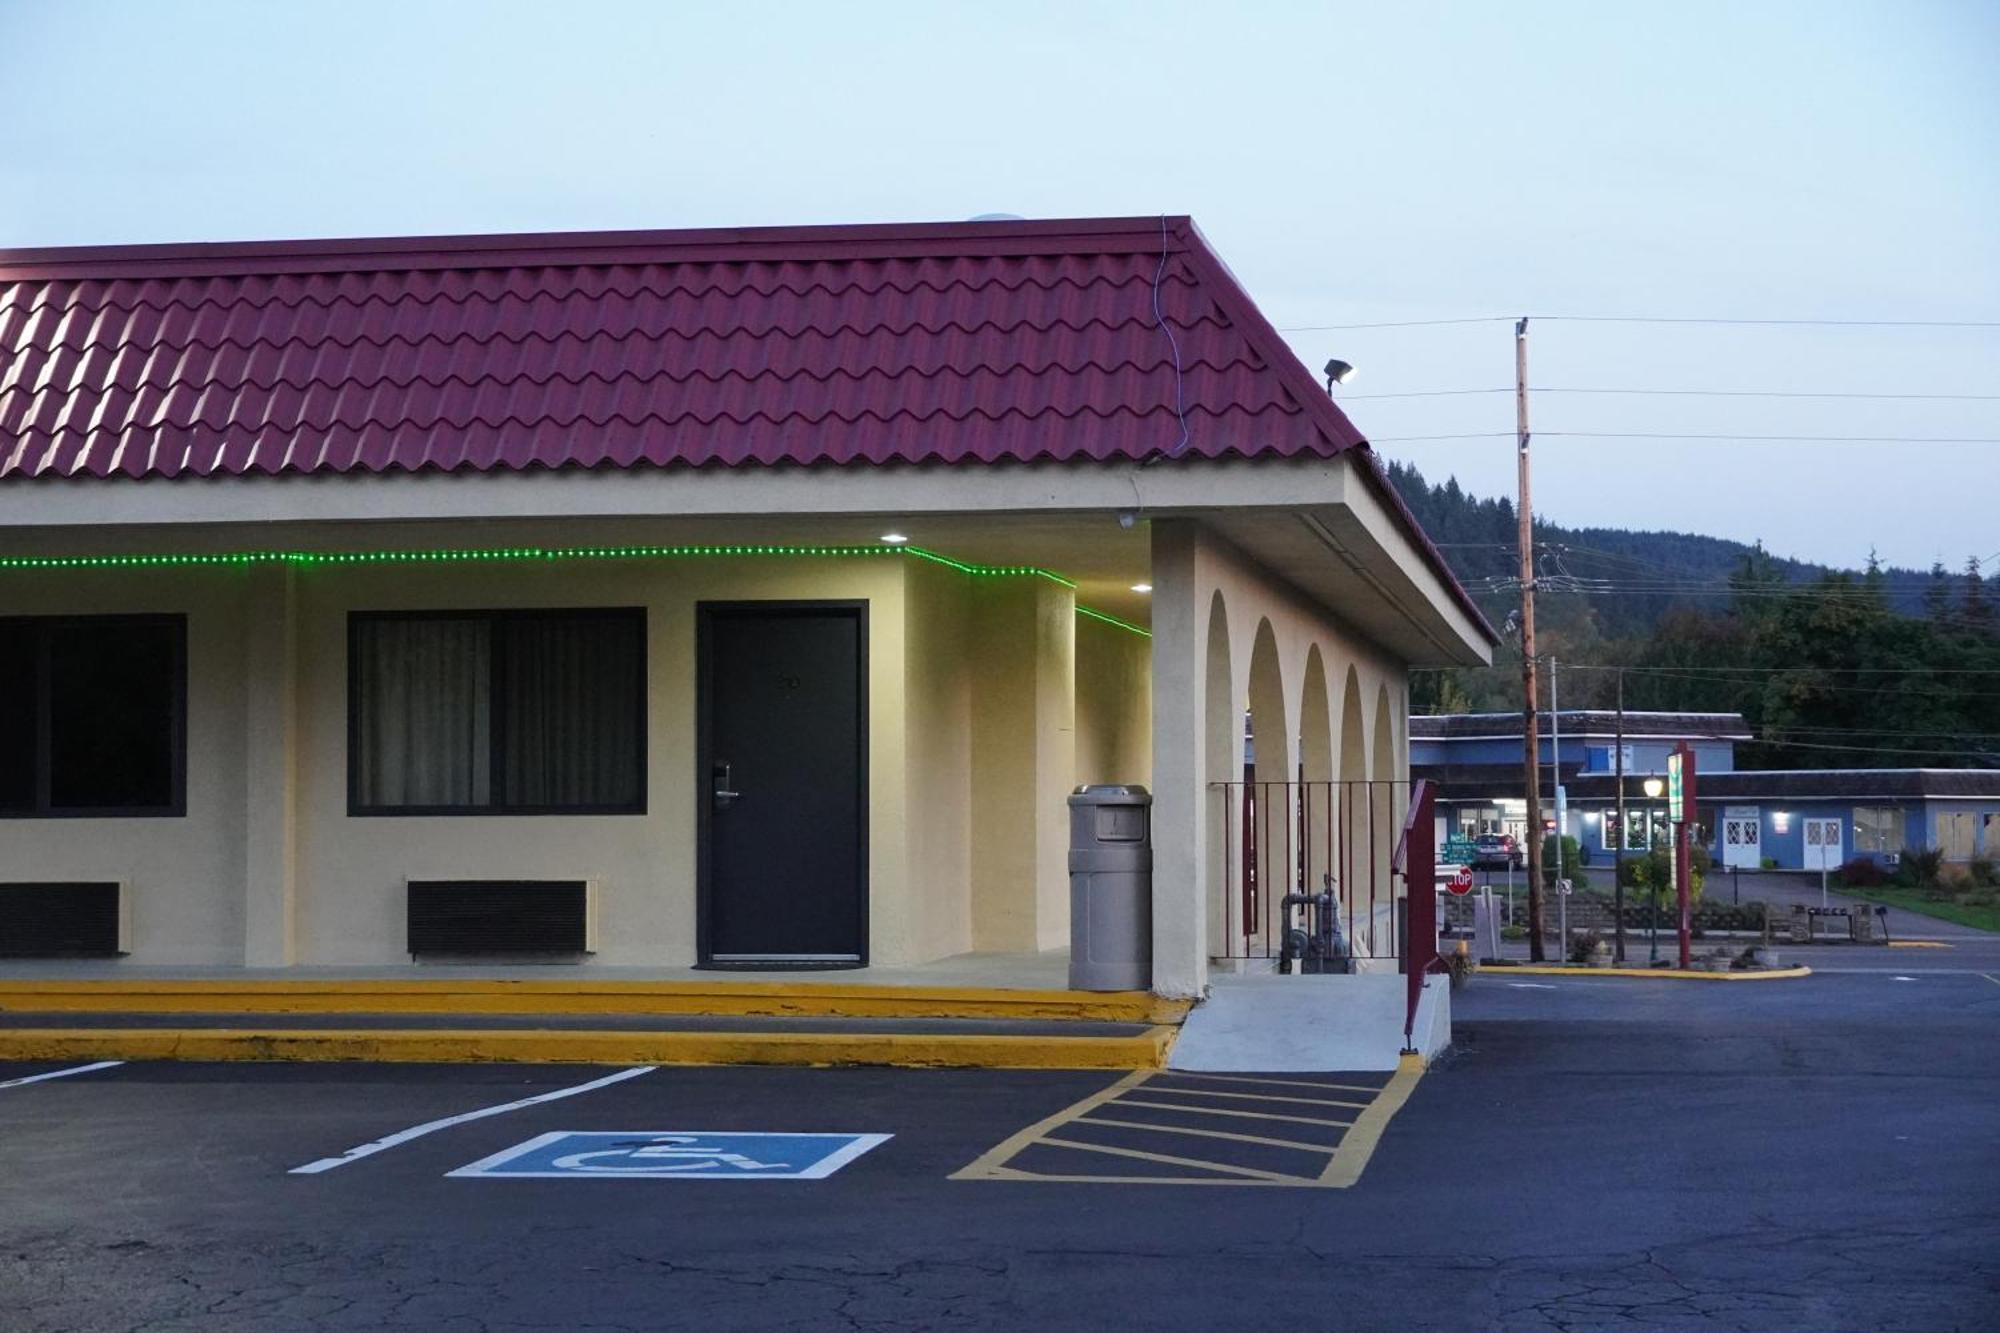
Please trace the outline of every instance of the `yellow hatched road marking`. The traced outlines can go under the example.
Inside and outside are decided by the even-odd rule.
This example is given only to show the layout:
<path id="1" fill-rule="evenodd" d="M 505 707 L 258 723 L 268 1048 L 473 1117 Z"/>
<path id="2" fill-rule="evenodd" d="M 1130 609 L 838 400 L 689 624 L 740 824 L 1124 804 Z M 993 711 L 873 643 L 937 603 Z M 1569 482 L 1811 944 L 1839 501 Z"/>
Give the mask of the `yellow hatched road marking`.
<path id="1" fill-rule="evenodd" d="M 1206 1170 L 1250 1179 L 1281 1182 L 1311 1183 L 1306 1178 L 1235 1165 L 1064 1139 L 1044 1137 L 1037 1146 L 1095 1152 L 1162 1164 Z"/>
<path id="2" fill-rule="evenodd" d="M 996 1174 L 1005 1162 L 1045 1134 L 1054 1130 L 1100 1105 L 1146 1082 L 1154 1071 L 1136 1069 L 1098 1092 L 1035 1123 L 1011 1136 L 950 1177 L 954 1179 L 1004 1178 Z M 1013 1178 L 1019 1178 L 1025 1173 L 1014 1173 Z"/>
<path id="3" fill-rule="evenodd" d="M 1071 1123 L 1085 1125 L 1097 1125 L 1193 1136 L 1315 1152 L 1324 1155 L 1331 1155 L 1335 1150 L 1333 1145 L 1310 1143 L 1223 1131 L 1110 1119 L 1097 1116 L 1085 1116 Z"/>
<path id="4" fill-rule="evenodd" d="M 1406 1102 L 1424 1072 L 1423 1057 L 1406 1055 L 1381 1095 L 1358 1117 L 1353 1127 L 1345 1134 L 1318 1183 L 1324 1187 L 1345 1188 L 1358 1182 L 1390 1121 Z"/>
<path id="5" fill-rule="evenodd" d="M 1275 1112 L 1161 1102 L 1132 1094 L 1175 1091 L 1151 1081 L 1176 1075 L 1137 1070 L 1013 1135 L 953 1175 L 951 1179 L 1138 1185 L 1347 1188 L 1358 1182 L 1391 1120 L 1407 1101 L 1426 1068 L 1421 1057 L 1408 1056 L 1371 1101 L 1362 1104 L 1332 1103 L 1314 1099 L 1225 1093 L 1250 1100 L 1323 1105 L 1359 1105 L 1360 1113 L 1353 1122 Z M 1199 1159 L 1062 1137 L 1055 1132 L 1068 1124 L 1179 1135 L 1200 1139 L 1321 1153 L 1329 1159 L 1318 1176 L 1295 1176 L 1227 1162 Z M 1140 1176 L 1041 1173 L 1012 1166 L 1011 1160 L 1036 1145 L 1215 1173 L 1204 1176 Z M 1275 1124 L 1293 1123 L 1344 1129 L 1338 1145 L 1329 1146 L 1254 1134 L 1147 1123 L 1117 1117 L 1126 1108 L 1267 1122 Z M 1256 1080 L 1281 1085 L 1296 1080 Z M 1333 1085 L 1307 1084 L 1317 1089 Z"/>
<path id="6" fill-rule="evenodd" d="M 1162 1072 L 1161 1077 L 1177 1079 L 1195 1079 L 1245 1084 L 1280 1086 L 1329 1091 L 1340 1091 L 1376 1094 L 1383 1090 L 1381 1085 L 1357 1085 L 1326 1083 L 1245 1075 L 1198 1073 L 1168 1070 Z"/>
<path id="7" fill-rule="evenodd" d="M 1229 1092 L 1216 1090 L 1171 1088 L 1156 1085 L 1150 1090 L 1153 1095 L 1166 1094 L 1226 1098 L 1237 1100 L 1328 1106 L 1359 1110 L 1369 1103 L 1341 1100 L 1309 1098 L 1281 1095 Z"/>
<path id="8" fill-rule="evenodd" d="M 1287 1114 L 1253 1112 L 1226 1108 L 1200 1107 L 1127 1099 L 1119 1102 L 1120 1106 L 1141 1107 L 1190 1114 L 1232 1117 L 1347 1128 L 1353 1121 L 1307 1117 Z"/>

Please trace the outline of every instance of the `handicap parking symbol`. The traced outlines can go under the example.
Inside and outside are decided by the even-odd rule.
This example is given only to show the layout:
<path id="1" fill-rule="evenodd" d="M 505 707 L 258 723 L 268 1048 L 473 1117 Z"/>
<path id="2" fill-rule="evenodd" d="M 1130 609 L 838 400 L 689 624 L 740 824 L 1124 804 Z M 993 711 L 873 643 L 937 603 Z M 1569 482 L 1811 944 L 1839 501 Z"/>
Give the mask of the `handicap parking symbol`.
<path id="1" fill-rule="evenodd" d="M 779 1133 L 675 1131 L 623 1132 L 554 1130 L 448 1173 L 450 1177 L 569 1179 L 686 1179 L 789 1180 L 825 1178 L 893 1136 L 886 1134 Z"/>

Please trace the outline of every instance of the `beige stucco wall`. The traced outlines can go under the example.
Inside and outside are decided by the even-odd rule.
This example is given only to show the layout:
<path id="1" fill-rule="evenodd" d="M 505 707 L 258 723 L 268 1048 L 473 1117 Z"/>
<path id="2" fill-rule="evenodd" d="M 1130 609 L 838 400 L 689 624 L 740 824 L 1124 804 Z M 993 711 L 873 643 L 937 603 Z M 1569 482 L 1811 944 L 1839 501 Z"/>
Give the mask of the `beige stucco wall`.
<path id="1" fill-rule="evenodd" d="M 981 889 L 997 909 L 1014 897 L 1032 944 L 1062 942 L 1067 928 L 1060 846 L 1050 843 L 1071 774 L 1068 592 L 1040 579 L 981 579 L 913 559 L 706 558 L 547 564 L 530 561 L 301 569 L 50 572 L 10 575 L 0 585 L 0 614 L 179 612 L 188 616 L 189 674 L 186 818 L 0 820 L 0 878 L 127 879 L 134 893 L 134 963 L 364 966 L 404 962 L 404 880 L 411 878 L 589 878 L 598 885 L 599 965 L 682 967 L 695 961 L 695 614 L 698 601 L 858 599 L 868 603 L 870 952 L 878 966 L 929 960 L 975 947 L 972 871 L 977 846 L 1030 848 L 1025 873 L 988 875 Z M 648 613 L 647 813 L 630 816 L 349 817 L 346 809 L 347 617 L 350 611 L 637 605 Z M 985 719 L 984 738 L 1029 736 L 1027 790 L 1054 785 L 1059 813 L 1022 834 L 1008 808 L 974 819 L 975 712 Z M 1035 634 L 982 654 L 973 643 L 981 612 L 1010 602 L 1024 608 Z"/>
<path id="2" fill-rule="evenodd" d="M 1122 628 L 1083 616 L 1075 621 L 1075 783 L 1151 783 L 1151 647 L 1149 639 Z"/>
<path id="3" fill-rule="evenodd" d="M 1260 736 L 1272 724 L 1296 756 L 1309 657 L 1317 650 L 1329 696 L 1324 713 L 1332 732 L 1330 754 L 1358 753 L 1359 765 L 1339 769 L 1336 777 L 1408 780 L 1407 745 L 1375 743 L 1379 726 L 1385 741 L 1406 734 L 1408 666 L 1342 620 L 1338 608 L 1316 604 L 1196 520 L 1166 520 L 1153 523 L 1153 708 L 1155 991 L 1177 995 L 1199 995 L 1206 983 L 1208 961 L 1231 921 L 1221 897 L 1211 781 L 1237 777 L 1243 769 L 1243 710 L 1250 704 L 1252 661 L 1260 635 L 1277 673 L 1276 687 L 1263 712 L 1281 714 L 1275 724 L 1258 718 Z M 1211 699 L 1226 700 L 1227 717 L 1208 718 Z M 1225 673 L 1229 687 L 1210 692 L 1211 676 Z M 1278 810 L 1273 816 L 1289 828 L 1291 814 Z M 1380 823 L 1401 815 L 1385 811 Z M 1210 643 L 1211 625 L 1221 641 Z"/>
<path id="4" fill-rule="evenodd" d="M 11 574 L 0 579 L 0 614 L 80 614 L 187 613 L 187 691 L 186 816 L 178 818 L 0 819 L 0 879 L 124 880 L 131 894 L 133 938 L 142 943 L 147 961 L 173 965 L 236 963 L 243 957 L 246 796 L 244 652 L 245 614 L 253 580 L 243 571 L 163 571 L 95 570 Z"/>

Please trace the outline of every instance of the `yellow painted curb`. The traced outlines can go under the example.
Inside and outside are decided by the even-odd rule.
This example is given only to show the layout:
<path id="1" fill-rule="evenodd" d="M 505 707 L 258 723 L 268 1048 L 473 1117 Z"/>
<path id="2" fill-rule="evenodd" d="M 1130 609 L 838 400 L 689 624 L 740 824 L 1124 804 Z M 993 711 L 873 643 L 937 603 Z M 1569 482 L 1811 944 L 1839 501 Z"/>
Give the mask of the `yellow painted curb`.
<path id="1" fill-rule="evenodd" d="M 1898 940 L 1888 942 L 1888 947 L 1895 948 L 1936 949 L 1950 949 L 1956 946 L 1946 942 L 1929 940 Z"/>
<path id="2" fill-rule="evenodd" d="M 618 1014 L 837 1017 L 1065 1019 L 1118 1022 L 1179 1023 L 1191 1004 L 1142 992 L 1088 992 L 1071 990 L 899 986 L 836 983 L 632 981 L 628 980 L 132 979 L 0 980 L 0 1012 L 265 1013 Z"/>
<path id="3" fill-rule="evenodd" d="M 115 1060 L 603 1063 L 608 1064 L 958 1067 L 1077 1069 L 1162 1069 L 1178 1029 L 1159 1025 L 1134 1036 L 1073 1036 L 750 1033 L 517 1030 L 247 1029 L 0 1029 L 0 1060 Z"/>
<path id="4" fill-rule="evenodd" d="M 1538 965 L 1504 966 L 1482 967 L 1478 975 L 1497 977 L 1516 975 L 1637 978 L 1729 982 L 1795 979 L 1812 975 L 1811 969 L 1805 966 L 1741 972 L 1720 972 L 1682 971 L 1677 969 L 1625 968 L 1602 968 Z"/>

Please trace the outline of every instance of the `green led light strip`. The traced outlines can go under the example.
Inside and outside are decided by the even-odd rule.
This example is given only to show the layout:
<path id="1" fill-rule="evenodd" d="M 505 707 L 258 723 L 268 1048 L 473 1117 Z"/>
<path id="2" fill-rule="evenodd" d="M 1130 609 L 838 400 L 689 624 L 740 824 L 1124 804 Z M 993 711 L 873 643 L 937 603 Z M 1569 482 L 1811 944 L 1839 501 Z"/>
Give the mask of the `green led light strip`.
<path id="1" fill-rule="evenodd" d="M 651 558 L 786 556 L 839 558 L 877 556 L 910 556 L 977 577 L 1040 577 L 1072 591 L 1076 583 L 1060 574 L 1035 566 L 988 566 L 965 562 L 921 547 L 906 545 L 839 546 L 760 545 L 597 546 L 460 548 L 358 552 L 264 551 L 96 556 L 0 556 L 0 570 L 42 570 L 279 565 L 302 567 L 372 564 L 542 560 L 546 561 Z M 1078 605 L 1077 613 L 1147 637 L 1149 631 L 1104 613 Z"/>
<path id="2" fill-rule="evenodd" d="M 1148 639 L 1152 637 L 1149 630 L 1108 614 L 1079 604 L 1075 608 L 1078 615 L 1113 626 Z"/>

